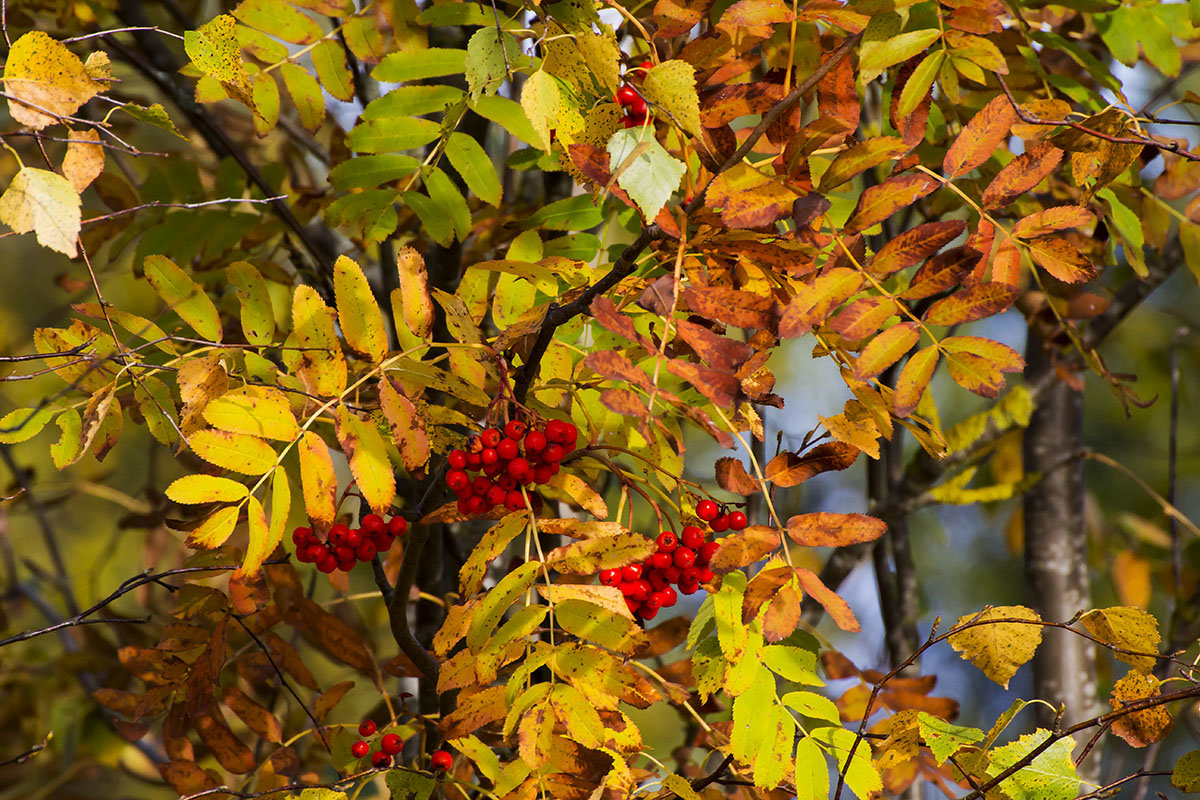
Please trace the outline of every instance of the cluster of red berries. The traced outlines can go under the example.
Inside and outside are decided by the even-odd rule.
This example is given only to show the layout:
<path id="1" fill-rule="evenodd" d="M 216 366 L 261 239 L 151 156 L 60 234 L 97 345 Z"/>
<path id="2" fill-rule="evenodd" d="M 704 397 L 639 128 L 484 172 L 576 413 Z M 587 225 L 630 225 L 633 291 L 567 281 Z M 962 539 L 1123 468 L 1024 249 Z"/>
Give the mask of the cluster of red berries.
<path id="1" fill-rule="evenodd" d="M 623 108 L 624 112 L 623 121 L 625 128 L 644 125 L 648 114 L 648 106 L 646 100 L 629 84 L 625 84 L 618 89 L 615 97 L 617 104 Z M 639 68 L 642 72 L 647 71 L 653 67 L 653 63 L 649 61 L 643 61 Z"/>
<path id="2" fill-rule="evenodd" d="M 706 541 L 706 534 L 698 527 L 690 525 L 683 527 L 680 537 L 669 531 L 662 532 L 657 538 L 657 552 L 641 563 L 630 564 L 621 568 L 601 571 L 599 577 L 602 584 L 620 589 L 631 612 L 643 620 L 652 619 L 660 609 L 675 605 L 679 593 L 686 595 L 694 594 L 701 584 L 712 580 L 715 576 L 708 564 L 719 546 L 715 541 Z"/>
<path id="3" fill-rule="evenodd" d="M 574 450 L 578 437 L 578 429 L 574 424 L 554 418 L 543 426 L 529 426 L 521 420 L 512 419 L 502 429 L 491 427 L 472 439 L 466 449 L 454 449 L 448 456 L 449 469 L 445 476 L 446 485 L 458 498 L 458 511 L 465 515 L 486 513 L 500 505 L 514 512 L 526 507 L 521 487 L 547 483 L 560 469 L 560 462 Z M 531 494 L 530 499 L 535 511 L 539 509 L 542 498 Z M 479 471 L 473 478 L 469 473 Z"/>
<path id="4" fill-rule="evenodd" d="M 741 511 L 730 512 L 723 504 L 719 504 L 712 500 L 706 499 L 697 503 L 696 514 L 702 520 L 709 523 L 711 530 L 718 533 L 728 530 L 740 531 L 747 527 L 748 519 L 745 513 Z"/>
<path id="5" fill-rule="evenodd" d="M 379 515 L 371 513 L 363 516 L 359 528 L 353 529 L 341 523 L 332 526 L 325 541 L 319 541 L 310 527 L 297 527 L 292 534 L 297 559 L 302 563 L 314 563 L 322 573 L 331 573 L 335 570 L 350 572 L 359 561 L 371 561 L 376 554 L 388 551 L 397 537 L 402 536 L 407 532 L 407 521 L 401 517 L 393 517 L 386 521 Z"/>
<path id="6" fill-rule="evenodd" d="M 356 741 L 351 747 L 351 754 L 358 759 L 363 759 L 370 753 L 372 766 L 378 770 L 392 765 L 394 757 L 400 753 L 403 747 L 403 741 L 400 736 L 394 733 L 383 734 L 379 742 L 379 749 L 372 752 L 367 738 L 374 736 L 378 730 L 376 724 L 372 719 L 362 720 L 358 727 L 359 734 L 362 738 Z M 447 750 L 438 750 L 431 754 L 431 767 L 438 771 L 448 770 L 452 764 L 453 758 Z"/>

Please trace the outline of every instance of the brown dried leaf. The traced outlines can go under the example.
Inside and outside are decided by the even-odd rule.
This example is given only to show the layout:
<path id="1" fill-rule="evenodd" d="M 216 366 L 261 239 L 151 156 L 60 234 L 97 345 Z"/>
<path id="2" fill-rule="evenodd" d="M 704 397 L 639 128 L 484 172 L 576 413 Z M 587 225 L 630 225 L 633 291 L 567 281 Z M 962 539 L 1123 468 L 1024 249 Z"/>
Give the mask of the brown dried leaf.
<path id="1" fill-rule="evenodd" d="M 746 473 L 744 465 L 739 459 L 732 457 L 722 457 L 715 462 L 715 474 L 718 485 L 724 490 L 745 496 L 756 494 L 760 489 L 758 483 Z"/>
<path id="2" fill-rule="evenodd" d="M 841 547 L 851 544 L 873 541 L 886 533 L 887 527 L 883 520 L 863 514 L 849 513 L 814 512 L 793 516 L 787 522 L 787 533 L 794 541 L 803 546 Z"/>
<path id="3" fill-rule="evenodd" d="M 922 173 L 893 176 L 882 183 L 868 188 L 864 190 L 850 219 L 843 228 L 847 234 L 859 233 L 866 230 L 889 218 L 899 211 L 912 205 L 915 201 L 928 195 L 941 185 L 936 179 Z"/>
<path id="4" fill-rule="evenodd" d="M 767 465 L 765 470 L 767 479 L 783 488 L 794 487 L 822 472 L 846 469 L 852 465 L 861 451 L 855 446 L 842 442 L 826 442 L 814 448 L 803 455 L 786 451 L 774 457 Z"/>
<path id="5" fill-rule="evenodd" d="M 805 592 L 811 596 L 825 609 L 829 616 L 842 630 L 853 633 L 862 630 L 860 625 L 846 601 L 827 587 L 823 583 L 817 575 L 809 570 L 802 568 L 796 568 L 795 572 L 798 582 Z"/>
<path id="6" fill-rule="evenodd" d="M 1130 746 L 1139 748 L 1164 739 L 1173 727 L 1173 720 L 1164 705 L 1154 705 L 1138 711 L 1134 711 L 1117 718 L 1112 725 L 1112 732 L 1126 741 Z M 1109 702 L 1115 712 L 1129 705 L 1159 697 L 1161 682 L 1157 677 L 1131 669 L 1114 686 Z"/>
<path id="7" fill-rule="evenodd" d="M 1047 142 L 1039 142 L 1024 153 L 1020 154 L 1002 168 L 985 190 L 982 197 L 982 206 L 986 209 L 998 209 L 1008 205 L 1026 192 L 1034 188 L 1054 170 L 1062 160 L 1063 152 Z"/>

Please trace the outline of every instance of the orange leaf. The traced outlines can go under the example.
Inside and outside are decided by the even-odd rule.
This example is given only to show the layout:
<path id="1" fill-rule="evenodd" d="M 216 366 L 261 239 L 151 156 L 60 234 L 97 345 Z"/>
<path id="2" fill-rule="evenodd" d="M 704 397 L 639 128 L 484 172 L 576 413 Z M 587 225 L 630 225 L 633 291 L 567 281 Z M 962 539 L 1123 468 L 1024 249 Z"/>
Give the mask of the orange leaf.
<path id="1" fill-rule="evenodd" d="M 654 386 L 646 373 L 639 369 L 623 354 L 610 350 L 599 350 L 588 354 L 584 359 L 584 365 L 597 374 L 612 380 L 626 381 L 650 390 Z"/>
<path id="2" fill-rule="evenodd" d="M 922 224 L 900 234 L 886 243 L 873 258 L 868 267 L 874 274 L 885 275 L 890 274 L 916 264 L 935 253 L 962 233 L 966 227 L 966 222 L 959 220 L 947 220 Z"/>
<path id="3" fill-rule="evenodd" d="M 894 395 L 894 412 L 897 417 L 903 418 L 909 416 L 917 406 L 931 380 L 940 355 L 936 345 L 930 345 L 918 351 L 909 359 L 899 373 L 896 383 Z"/>
<path id="4" fill-rule="evenodd" d="M 962 324 L 994 315 L 1008 308 L 1016 298 L 1018 293 L 1016 288 L 1005 284 L 991 282 L 980 284 L 957 292 L 933 303 L 924 316 L 925 323 L 946 326 Z"/>
<path id="5" fill-rule="evenodd" d="M 738 327 L 752 329 L 765 329 L 771 327 L 774 320 L 773 306 L 774 300 L 748 291 L 742 291 L 724 287 L 714 287 L 696 288 L 688 287 L 683 290 L 682 298 L 692 312 L 707 318 Z"/>
<path id="6" fill-rule="evenodd" d="M 771 224 L 789 214 L 798 194 L 785 186 L 779 179 L 773 179 L 746 165 L 739 164 L 717 176 L 710 184 L 706 193 L 706 200 L 709 207 L 720 210 L 721 219 L 727 226 L 735 228 L 755 228 Z"/>
<path id="7" fill-rule="evenodd" d="M 743 623 L 748 623 L 757 615 L 763 604 L 773 597 L 779 589 L 793 577 L 792 567 L 784 566 L 761 569 L 748 583 L 743 597 L 742 612 Z"/>
<path id="8" fill-rule="evenodd" d="M 1021 372 L 1025 366 L 1024 358 L 1016 351 L 1010 347 L 1001 343 L 984 337 L 966 336 L 954 336 L 942 340 L 941 346 L 944 351 L 952 353 L 970 353 L 990 360 L 1000 372 Z"/>
<path id="9" fill-rule="evenodd" d="M 790 22 L 793 18 L 791 11 L 781 0 L 740 0 L 727 9 L 720 19 L 717 28 L 727 34 L 736 41 L 748 36 L 753 38 L 764 39 L 772 35 L 775 24 Z"/>
<path id="10" fill-rule="evenodd" d="M 773 643 L 781 641 L 793 633 L 801 621 L 803 595 L 796 583 L 789 581 L 783 585 L 769 602 L 763 617 L 762 627 L 764 639 Z"/>
<path id="11" fill-rule="evenodd" d="M 709 366 L 718 369 L 732 370 L 744 363 L 753 355 L 754 350 L 744 342 L 718 334 L 703 326 L 682 318 L 675 321 L 677 335 Z"/>
<path id="12" fill-rule="evenodd" d="M 637 394 L 631 390 L 619 388 L 612 388 L 601 391 L 600 402 L 607 408 L 615 413 L 625 416 L 630 416 L 640 418 L 646 417 L 648 410 L 645 404 Z"/>
<path id="13" fill-rule="evenodd" d="M 847 632 L 860 632 L 861 627 L 854 614 L 845 600 L 827 587 L 823 583 L 817 575 L 809 570 L 802 568 L 796 568 L 795 573 L 798 581 L 803 589 L 807 593 L 823 607 L 838 627 Z"/>
<path id="14" fill-rule="evenodd" d="M 810 284 L 802 284 L 780 318 L 778 328 L 781 338 L 792 338 L 806 334 L 815 326 L 823 322 L 830 312 L 855 293 L 863 282 L 862 274 L 852 268 L 839 267 L 828 271 L 818 277 Z"/>
<path id="15" fill-rule="evenodd" d="M 710 566 L 713 571 L 719 574 L 747 566 L 765 558 L 779 547 L 781 539 L 778 531 L 766 526 L 751 526 L 739 532 L 730 534 L 719 540 L 719 548 L 712 558 Z"/>
<path id="16" fill-rule="evenodd" d="M 1001 147 L 1017 117 L 1006 95 L 1000 94 L 995 97 L 969 121 L 947 151 L 942 168 L 947 178 L 953 179 L 983 164 Z"/>
<path id="17" fill-rule="evenodd" d="M 1089 280 L 1096 275 L 1097 269 L 1088 258 L 1067 240 L 1057 236 L 1047 236 L 1034 239 L 1028 243 L 1030 254 L 1036 264 L 1057 279 L 1067 283 L 1077 283 Z"/>
<path id="18" fill-rule="evenodd" d="M 1134 747 L 1144 747 L 1151 743 L 1162 740 L 1173 728 L 1173 721 L 1164 704 L 1150 707 L 1116 718 L 1112 726 L 1112 732 Z M 1160 681 L 1156 676 L 1144 674 L 1136 670 L 1131 670 L 1115 683 L 1109 703 L 1114 710 L 1120 710 L 1128 705 L 1160 696 Z"/>
<path id="19" fill-rule="evenodd" d="M 714 0 L 658 0 L 653 11 L 653 18 L 657 28 L 654 33 L 654 38 L 672 38 L 685 34 L 702 20 Z"/>
<path id="20" fill-rule="evenodd" d="M 724 490 L 747 496 L 755 494 L 760 490 L 758 483 L 747 474 L 741 461 L 733 457 L 724 457 L 717 460 L 715 464 L 715 474 L 718 485 Z"/>
<path id="21" fill-rule="evenodd" d="M 735 398 L 740 390 L 740 385 L 736 377 L 728 372 L 711 369 L 676 359 L 665 361 L 668 371 L 681 378 L 695 388 L 714 405 L 727 408 L 732 407 Z"/>
<path id="22" fill-rule="evenodd" d="M 924 174 L 909 174 L 890 177 L 882 183 L 864 190 L 850 219 L 843 228 L 848 235 L 866 230 L 887 219 L 897 212 L 908 207 L 917 200 L 926 196 L 941 185 L 937 180 Z"/>
<path id="23" fill-rule="evenodd" d="M 982 206 L 986 209 L 995 209 L 1007 206 L 1023 194 L 1035 187 L 1059 165 L 1064 152 L 1046 142 L 1039 142 L 1025 152 L 1019 155 L 1003 167 L 984 191 L 982 198 Z"/>
<path id="24" fill-rule="evenodd" d="M 911 350 L 918 342 L 921 334 L 918 324 L 914 322 L 904 322 L 893 326 L 874 337 L 863 350 L 855 362 L 855 374 L 858 379 L 865 380 L 880 374 Z"/>
<path id="25" fill-rule="evenodd" d="M 1095 221 L 1095 215 L 1089 208 L 1073 205 L 1065 205 L 1050 208 L 1030 214 L 1017 222 L 1012 229 L 1012 235 L 1023 238 L 1031 238 L 1062 230 L 1082 227 Z"/>
<path id="26" fill-rule="evenodd" d="M 942 293 L 956 286 L 974 267 L 981 257 L 980 252 L 968 246 L 962 246 L 936 255 L 919 268 L 913 277 L 908 288 L 900 296 L 905 299 L 924 299 Z"/>
<path id="27" fill-rule="evenodd" d="M 960 386 L 984 397 L 993 398 L 997 396 L 1005 381 L 1000 371 L 989 359 L 968 352 L 948 353 L 946 359 L 949 374 Z"/>
<path id="28" fill-rule="evenodd" d="M 802 456 L 786 451 L 774 457 L 766 466 L 766 478 L 779 486 L 785 488 L 793 487 L 822 472 L 846 469 L 852 465 L 861 451 L 852 445 L 842 442 L 828 442 L 818 446 Z"/>
<path id="29" fill-rule="evenodd" d="M 867 297 L 853 301 L 842 309 L 829 323 L 829 327 L 849 341 L 857 341 L 875 333 L 886 320 L 896 314 L 896 303 L 891 297 Z"/>
<path id="30" fill-rule="evenodd" d="M 832 143 L 839 143 L 858 128 L 860 116 L 860 103 L 856 83 L 856 73 L 851 59 L 843 58 L 822 77 L 817 86 L 818 116 L 823 119 L 828 118 L 840 121 L 845 125 L 844 132 L 832 136 Z M 823 62 L 828 60 L 832 54 L 828 52 L 821 57 Z"/>
<path id="31" fill-rule="evenodd" d="M 858 543 L 873 541 L 883 535 L 888 528 L 881 519 L 862 514 L 850 513 L 814 512 L 791 517 L 787 522 L 787 533 L 799 545 L 812 547 L 819 546 L 837 547 Z"/>
<path id="32" fill-rule="evenodd" d="M 1021 264 L 1021 256 L 1014 239 L 1008 238 L 1001 242 L 993 257 L 991 278 L 994 283 L 1010 287 L 1015 290 L 1018 284 Z"/>

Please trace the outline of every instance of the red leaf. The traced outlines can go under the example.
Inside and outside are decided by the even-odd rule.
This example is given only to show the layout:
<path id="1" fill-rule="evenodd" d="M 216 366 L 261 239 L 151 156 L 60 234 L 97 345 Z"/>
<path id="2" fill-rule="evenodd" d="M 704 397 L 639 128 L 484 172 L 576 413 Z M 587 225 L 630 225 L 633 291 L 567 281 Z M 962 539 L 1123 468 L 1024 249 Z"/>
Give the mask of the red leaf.
<path id="1" fill-rule="evenodd" d="M 904 418 L 910 415 L 919 403 L 933 375 L 940 354 L 936 345 L 930 345 L 920 350 L 909 359 L 901 370 L 897 378 L 894 394 L 894 412 L 897 417 Z"/>
<path id="2" fill-rule="evenodd" d="M 861 451 L 852 445 L 842 442 L 828 442 L 814 448 L 802 456 L 795 453 L 785 451 L 774 457 L 766 466 L 765 473 L 768 480 L 783 488 L 788 488 L 796 486 L 816 475 L 828 471 L 838 471 L 846 469 L 852 465 Z"/>
<path id="3" fill-rule="evenodd" d="M 1009 307 L 1019 294 L 1016 288 L 1005 284 L 991 282 L 980 284 L 960 291 L 933 303 L 923 318 L 927 323 L 946 326 L 962 324 L 997 314 Z"/>
<path id="4" fill-rule="evenodd" d="M 648 350 L 653 349 L 649 341 L 638 334 L 631 319 L 618 310 L 612 300 L 604 295 L 599 295 L 591 302 L 590 311 L 592 315 L 605 329 L 626 339 L 640 343 Z"/>
<path id="5" fill-rule="evenodd" d="M 708 368 L 675 359 L 666 361 L 667 369 L 690 384 L 716 406 L 730 408 L 740 389 L 740 385 L 736 377 L 727 372 Z"/>
<path id="6" fill-rule="evenodd" d="M 650 390 L 653 385 L 650 379 L 643 371 L 639 369 L 623 354 L 610 350 L 599 350 L 589 353 L 584 359 L 584 365 L 599 375 L 611 380 L 626 381 Z"/>
<path id="7" fill-rule="evenodd" d="M 863 350 L 855 362 L 855 376 L 861 380 L 866 380 L 881 373 L 897 361 L 916 345 L 920 338 L 920 329 L 916 322 L 904 322 L 893 326 L 874 337 Z"/>
<path id="8" fill-rule="evenodd" d="M 949 148 L 944 159 L 943 170 L 947 178 L 953 179 L 985 163 L 1000 147 L 1009 134 L 1010 129 L 1017 117 L 1006 95 L 1001 94 L 996 96 L 970 120 Z"/>
<path id="9" fill-rule="evenodd" d="M 794 541 L 803 546 L 839 547 L 851 544 L 873 541 L 883 535 L 888 528 L 881 519 L 862 514 L 846 513 L 814 512 L 791 517 L 787 522 L 787 533 Z"/>

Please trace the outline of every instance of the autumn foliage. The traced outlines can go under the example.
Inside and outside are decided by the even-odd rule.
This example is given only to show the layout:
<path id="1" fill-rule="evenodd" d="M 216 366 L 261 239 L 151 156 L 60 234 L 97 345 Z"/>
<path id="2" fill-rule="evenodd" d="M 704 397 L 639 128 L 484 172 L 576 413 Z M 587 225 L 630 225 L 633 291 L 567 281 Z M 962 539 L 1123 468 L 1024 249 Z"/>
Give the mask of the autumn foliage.
<path id="1" fill-rule="evenodd" d="M 1132 408 L 1145 402 L 1096 349 L 1106 334 L 1181 263 L 1200 274 L 1200 154 L 1157 131 L 1159 107 L 1136 108 L 1110 67 L 1117 62 L 1163 80 L 1191 113 L 1200 99 L 1169 82 L 1197 60 L 1197 3 L 808 0 L 506 3 L 247 0 L 243 2 L 7 7 L 2 221 L 59 293 L 34 330 L 3 356 L 0 445 L 13 476 L 2 509 L 57 539 L 43 481 L 124 503 L 123 534 L 156 543 L 109 597 L 48 546 L 49 566 L 29 563 L 28 583 L 57 594 L 61 616 L 0 641 L 4 657 L 61 635 L 82 699 L 125 756 L 76 753 L 94 776 L 123 769 L 142 778 L 128 796 L 348 798 L 374 785 L 394 798 L 876 798 L 930 783 L 950 797 L 1065 800 L 1099 790 L 1085 756 L 1160 743 L 1200 688 L 1175 635 L 1140 602 L 1078 608 L 1074 619 L 1044 619 L 1027 605 L 993 604 L 939 625 L 884 664 L 854 664 L 826 636 L 862 636 L 861 611 L 840 583 L 872 551 L 879 576 L 906 570 L 907 515 L 923 505 L 1005 503 L 1038 482 L 1010 450 L 1053 382 L 1080 389 L 1089 370 Z M 1100 648 L 1110 713 L 1052 729 L 1032 726 L 1033 696 L 979 725 L 954 724 L 968 698 L 941 695 L 920 660 L 932 647 L 958 654 L 1002 688 L 1036 655 L 1046 629 L 1068 631 Z M 823 361 L 846 394 L 803 437 L 776 438 L 779 421 L 812 404 L 791 366 L 808 358 Z M 16 724 L 0 738 L 0 784 L 71 772 L 34 745 L 50 728 Z M 867 508 L 807 507 L 806 482 L 868 474 Z M 1024 317 L 1030 351 L 1054 361 L 1049 380 L 1011 384 L 1027 361 L 990 322 Z M 671 763 L 650 757 L 646 720 L 668 718 L 685 733 Z M 1200 756 L 1181 757 L 1170 780 L 1182 791 L 1200 790 Z M 130 498 L 105 468 L 135 469 L 146 490 Z M 146 619 L 111 618 L 126 595 L 145 607 Z M 1127 752 L 1115 787 L 1139 777 Z"/>

